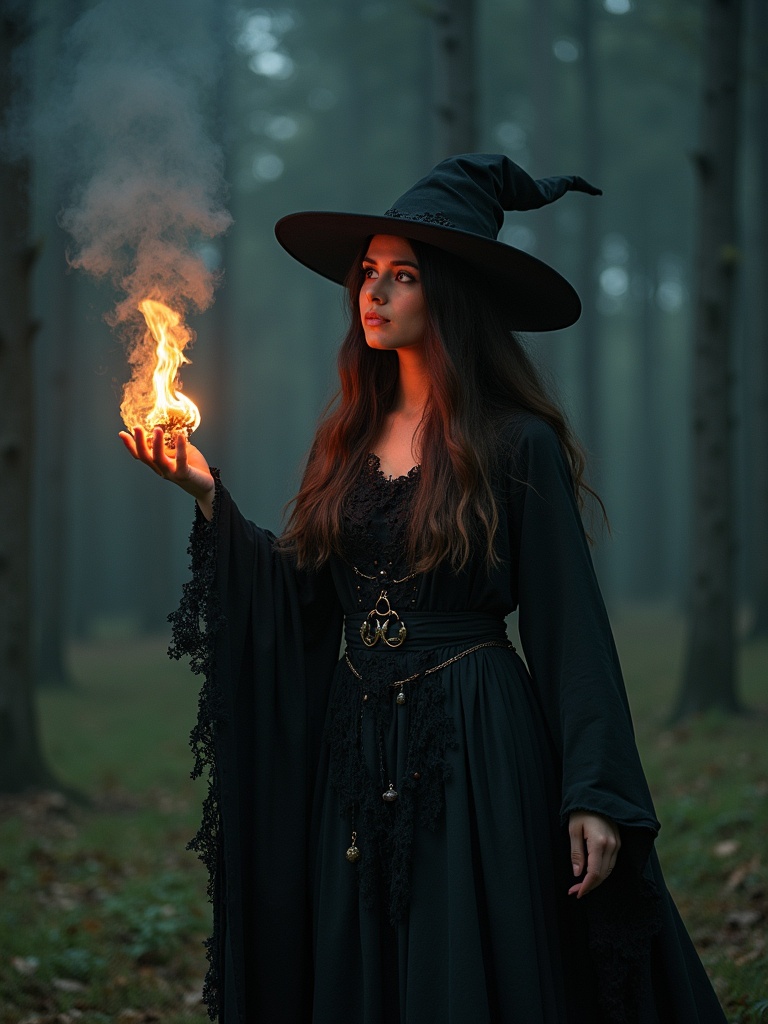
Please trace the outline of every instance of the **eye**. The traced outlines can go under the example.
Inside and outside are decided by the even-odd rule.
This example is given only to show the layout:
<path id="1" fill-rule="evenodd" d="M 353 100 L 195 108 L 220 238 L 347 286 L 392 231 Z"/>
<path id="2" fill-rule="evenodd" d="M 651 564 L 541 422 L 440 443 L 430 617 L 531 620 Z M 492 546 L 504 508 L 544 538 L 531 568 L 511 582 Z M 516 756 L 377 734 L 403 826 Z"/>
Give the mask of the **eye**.
<path id="1" fill-rule="evenodd" d="M 364 278 L 368 279 L 372 279 L 375 274 L 375 271 L 373 267 L 367 265 L 363 265 L 362 267 Z"/>
<path id="2" fill-rule="evenodd" d="M 405 270 L 401 270 L 396 274 L 396 279 L 403 279 L 407 282 L 415 282 L 416 278 L 412 274 Z"/>

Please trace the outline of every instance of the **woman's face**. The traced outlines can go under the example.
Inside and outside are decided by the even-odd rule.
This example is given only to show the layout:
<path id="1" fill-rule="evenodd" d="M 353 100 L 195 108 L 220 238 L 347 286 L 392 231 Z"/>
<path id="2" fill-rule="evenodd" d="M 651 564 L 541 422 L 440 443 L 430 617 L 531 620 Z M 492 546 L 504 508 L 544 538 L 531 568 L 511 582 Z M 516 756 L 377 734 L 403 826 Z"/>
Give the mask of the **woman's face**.
<path id="1" fill-rule="evenodd" d="M 376 235 L 371 240 L 362 264 L 365 277 L 359 296 L 360 314 L 367 344 L 371 348 L 393 350 L 416 346 L 422 344 L 427 324 L 427 311 L 421 283 L 419 267 L 412 247 L 406 239 L 387 235 Z"/>

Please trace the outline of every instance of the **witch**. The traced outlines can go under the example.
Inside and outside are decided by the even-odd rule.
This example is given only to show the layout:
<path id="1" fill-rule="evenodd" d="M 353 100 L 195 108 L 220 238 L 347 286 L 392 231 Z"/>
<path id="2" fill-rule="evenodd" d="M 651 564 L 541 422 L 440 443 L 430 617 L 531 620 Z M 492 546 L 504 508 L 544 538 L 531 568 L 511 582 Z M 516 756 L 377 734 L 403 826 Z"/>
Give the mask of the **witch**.
<path id="1" fill-rule="evenodd" d="M 470 154 L 444 160 L 381 216 L 312 212 L 289 215 L 276 225 L 277 239 L 300 263 L 348 288 L 350 322 L 338 356 L 339 392 L 317 429 L 286 529 L 279 538 L 247 521 L 201 453 L 179 434 L 174 452 L 164 448 L 162 430 L 120 435 L 131 454 L 198 500 L 191 544 L 193 574 L 173 619 L 172 656 L 187 654 L 204 681 L 193 739 L 197 773 L 209 773 L 202 828 L 193 843 L 210 869 L 214 924 L 204 996 L 212 1018 L 233 1024 L 723 1024 L 725 1017 L 664 884 L 653 847 L 659 826 L 637 752 L 623 680 L 579 511 L 589 493 L 582 450 L 515 332 L 561 329 L 578 319 L 581 303 L 570 285 L 552 267 L 496 239 L 506 210 L 536 209 L 570 191 L 599 192 L 577 176 L 535 181 L 504 155 Z M 521 652 L 506 637 L 505 618 L 517 610 Z"/>

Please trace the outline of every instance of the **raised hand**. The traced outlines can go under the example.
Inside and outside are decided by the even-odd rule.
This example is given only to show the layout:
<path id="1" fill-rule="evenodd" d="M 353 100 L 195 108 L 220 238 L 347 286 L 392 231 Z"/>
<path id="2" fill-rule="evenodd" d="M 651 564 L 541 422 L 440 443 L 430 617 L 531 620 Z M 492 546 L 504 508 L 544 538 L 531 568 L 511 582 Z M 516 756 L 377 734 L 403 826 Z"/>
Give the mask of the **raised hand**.
<path id="1" fill-rule="evenodd" d="M 204 515 L 210 520 L 213 513 L 214 480 L 206 460 L 200 451 L 188 442 L 186 436 L 182 431 L 175 435 L 175 450 L 166 449 L 163 432 L 159 426 L 155 428 L 150 439 L 142 428 L 137 426 L 133 432 L 121 431 L 119 435 L 129 453 L 136 459 L 143 462 L 162 478 L 174 483 L 196 499 Z"/>

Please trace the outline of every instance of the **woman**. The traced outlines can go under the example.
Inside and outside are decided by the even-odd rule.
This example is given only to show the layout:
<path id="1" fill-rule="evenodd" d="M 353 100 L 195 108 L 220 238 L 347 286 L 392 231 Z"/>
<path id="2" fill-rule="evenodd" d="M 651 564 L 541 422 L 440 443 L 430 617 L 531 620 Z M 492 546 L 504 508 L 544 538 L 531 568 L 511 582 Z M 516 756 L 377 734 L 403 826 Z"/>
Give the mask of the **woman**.
<path id="1" fill-rule="evenodd" d="M 340 395 L 318 429 L 286 532 L 279 540 L 244 520 L 200 453 L 179 436 L 175 454 L 164 450 L 162 433 L 121 435 L 131 454 L 196 497 L 199 511 L 192 538 L 193 575 L 174 620 L 174 655 L 191 654 L 193 670 L 206 674 L 194 742 L 198 772 L 211 768 L 211 786 L 196 847 L 211 871 L 214 924 L 206 999 L 223 1022 L 280 1024 L 552 1024 L 721 1022 L 725 1019 L 665 887 L 652 848 L 658 825 L 638 758 L 618 661 L 580 520 L 584 458 L 512 331 L 553 329 L 574 322 L 581 308 L 573 290 L 553 269 L 496 239 L 505 209 L 534 209 L 570 190 L 597 192 L 578 177 L 534 181 L 504 156 L 474 154 L 443 161 L 381 217 L 318 213 L 292 214 L 275 228 L 281 244 L 301 262 L 349 288 L 352 321 L 339 355 Z M 504 617 L 517 607 L 526 665 L 505 636 Z M 337 661 L 342 615 L 347 650 Z"/>

